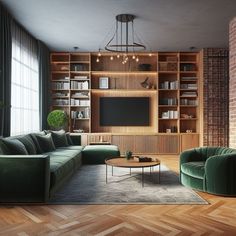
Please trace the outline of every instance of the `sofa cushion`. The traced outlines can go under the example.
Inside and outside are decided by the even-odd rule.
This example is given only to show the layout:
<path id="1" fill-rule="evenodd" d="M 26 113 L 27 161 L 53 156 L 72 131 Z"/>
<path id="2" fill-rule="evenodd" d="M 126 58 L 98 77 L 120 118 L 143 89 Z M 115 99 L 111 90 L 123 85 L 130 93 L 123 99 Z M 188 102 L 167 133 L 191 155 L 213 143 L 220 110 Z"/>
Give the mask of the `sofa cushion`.
<path id="1" fill-rule="evenodd" d="M 0 140 L 2 141 L 6 154 L 11 155 L 28 155 L 27 149 L 25 147 L 23 143 L 16 139 L 11 140 L 5 139 Z"/>
<path id="2" fill-rule="evenodd" d="M 74 145 L 70 135 L 71 134 L 67 132 L 66 135 L 67 141 L 69 146 L 70 145 Z"/>
<path id="3" fill-rule="evenodd" d="M 201 161 L 197 162 L 188 162 L 181 165 L 181 170 L 184 174 L 200 179 L 204 179 L 205 169 L 205 162 L 200 162 Z"/>
<path id="4" fill-rule="evenodd" d="M 82 152 L 83 154 L 83 163 L 86 164 L 103 164 L 105 163 L 105 159 L 113 157 L 117 157 L 120 156 L 120 152 L 117 146 L 113 145 L 89 145 L 85 147 Z"/>
<path id="5" fill-rule="evenodd" d="M 40 147 L 43 153 L 52 151 L 56 149 L 52 139 L 52 137 L 51 132 L 50 134 L 44 135 L 37 135 L 36 133 L 35 137 L 36 137 Z"/>
<path id="6" fill-rule="evenodd" d="M 57 184 L 65 177 L 71 173 L 73 173 L 74 167 L 74 161 L 72 157 L 72 156 L 52 155 L 50 158 L 50 186 L 53 187 Z"/>
<path id="7" fill-rule="evenodd" d="M 35 145 L 30 135 L 26 135 L 24 136 L 23 136 L 19 138 L 16 138 L 21 142 L 22 142 L 27 150 L 28 154 L 33 155 L 37 154 L 36 146 Z"/>
<path id="8" fill-rule="evenodd" d="M 37 154 L 39 154 L 43 153 L 43 152 L 42 148 L 41 148 L 39 143 L 36 137 L 36 135 L 45 135 L 45 132 L 43 131 L 36 133 L 31 133 L 30 135 L 34 143 L 36 148 Z"/>
<path id="9" fill-rule="evenodd" d="M 52 138 L 55 146 L 56 148 L 60 147 L 64 147 L 68 146 L 68 143 L 65 131 L 63 130 L 59 130 L 61 131 L 51 131 Z"/>

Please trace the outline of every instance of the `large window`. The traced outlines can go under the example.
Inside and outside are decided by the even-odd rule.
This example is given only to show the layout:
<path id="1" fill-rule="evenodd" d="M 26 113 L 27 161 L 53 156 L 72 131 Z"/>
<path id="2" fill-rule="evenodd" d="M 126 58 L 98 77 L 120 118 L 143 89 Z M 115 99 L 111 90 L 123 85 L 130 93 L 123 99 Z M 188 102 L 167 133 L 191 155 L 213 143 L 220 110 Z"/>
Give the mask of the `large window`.
<path id="1" fill-rule="evenodd" d="M 12 70 L 11 93 L 11 135 L 16 135 L 39 131 L 39 79 L 37 51 L 37 42 L 29 35 L 18 26 L 14 24 L 13 28 L 12 41 Z"/>

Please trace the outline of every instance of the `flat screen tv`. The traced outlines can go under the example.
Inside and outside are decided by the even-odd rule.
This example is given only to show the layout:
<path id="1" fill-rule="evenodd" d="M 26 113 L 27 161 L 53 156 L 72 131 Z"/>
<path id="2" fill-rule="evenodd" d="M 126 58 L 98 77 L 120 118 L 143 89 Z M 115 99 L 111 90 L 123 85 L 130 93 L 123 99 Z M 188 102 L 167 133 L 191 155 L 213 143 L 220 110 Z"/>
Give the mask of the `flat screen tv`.
<path id="1" fill-rule="evenodd" d="M 149 111 L 150 101 L 149 97 L 100 97 L 100 125 L 103 126 L 149 126 Z"/>

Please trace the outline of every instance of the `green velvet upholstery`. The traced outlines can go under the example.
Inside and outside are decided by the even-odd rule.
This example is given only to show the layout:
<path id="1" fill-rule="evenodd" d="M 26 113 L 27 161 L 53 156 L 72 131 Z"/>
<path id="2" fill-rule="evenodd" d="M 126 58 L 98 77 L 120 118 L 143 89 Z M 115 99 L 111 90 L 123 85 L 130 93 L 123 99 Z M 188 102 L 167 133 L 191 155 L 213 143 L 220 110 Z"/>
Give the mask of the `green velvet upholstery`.
<path id="1" fill-rule="evenodd" d="M 49 194 L 50 172 L 50 163 L 49 156 L 45 155 L 30 155 L 26 156 L 12 155 L 1 155 L 0 158 L 0 202 L 44 202 L 48 200 Z"/>
<path id="2" fill-rule="evenodd" d="M 2 145 L 2 149 L 3 149 L 5 154 L 12 155 L 28 155 L 28 153 L 23 143 L 16 139 L 15 140 L 5 139 L 1 139 Z"/>
<path id="3" fill-rule="evenodd" d="M 54 143 L 52 139 L 52 136 L 50 132 L 49 134 L 45 135 L 35 135 L 36 138 L 41 149 L 43 153 L 55 150 L 56 149 Z"/>
<path id="4" fill-rule="evenodd" d="M 15 202 L 13 203 L 30 202 L 45 202 L 76 172 L 82 163 L 82 151 L 83 147 L 79 146 L 75 146 L 62 147 L 49 152 L 43 153 L 43 155 L 7 155 L 1 150 L 6 148 L 2 141 L 0 143 L 0 203 Z M 41 151 L 45 150 L 44 142 L 38 142 L 36 136 L 40 135 L 40 137 L 46 138 L 43 131 L 39 133 L 6 138 L 7 142 L 20 143 L 27 151 L 27 148 L 31 152 Z M 38 147 L 36 147 L 35 142 L 37 142 Z"/>
<path id="5" fill-rule="evenodd" d="M 56 148 L 61 147 L 65 147 L 69 145 L 67 139 L 66 134 L 64 130 L 59 130 L 61 131 L 51 131 L 52 138 L 55 146 Z"/>
<path id="6" fill-rule="evenodd" d="M 55 147 L 51 148 L 52 138 L 49 136 L 52 134 L 46 135 L 42 132 L 38 134 L 25 135 L 14 137 L 10 137 L 5 140 L 19 144 L 24 147 L 25 151 L 29 150 L 29 153 L 44 152 L 42 155 L 6 155 L 3 150 L 5 147 L 1 141 L 0 144 L 0 203 L 5 203 L 9 202 L 13 203 L 46 202 L 78 169 L 82 164 L 82 157 L 91 164 L 103 163 L 106 158 L 120 155 L 120 153 L 117 146 L 111 145 L 103 145 L 83 147 L 79 145 L 81 140 L 79 136 L 73 136 L 72 141 L 74 145 L 60 147 L 54 150 Z"/>
<path id="7" fill-rule="evenodd" d="M 105 163 L 105 159 L 113 157 L 117 157 L 120 156 L 120 152 L 117 146 L 113 145 L 89 145 L 85 147 L 82 152 L 82 156 L 83 164 L 103 164 Z"/>
<path id="8" fill-rule="evenodd" d="M 32 139 L 34 143 L 36 148 L 37 154 L 39 154 L 43 153 L 42 148 L 41 150 L 40 144 L 39 144 L 37 139 L 36 136 L 36 135 L 40 134 L 38 135 L 45 135 L 45 132 L 43 131 L 36 133 L 31 133 L 30 136 Z"/>
<path id="9" fill-rule="evenodd" d="M 68 145 L 74 145 L 74 144 L 70 135 L 70 133 L 66 133 L 66 136 Z M 79 141 L 79 146 L 80 144 L 80 139 Z"/>
<path id="10" fill-rule="evenodd" d="M 30 135 L 27 135 L 17 138 L 19 141 L 23 143 L 28 153 L 28 154 L 33 155 L 37 154 L 37 150 L 35 145 Z"/>
<path id="11" fill-rule="evenodd" d="M 184 151 L 180 156 L 180 179 L 182 184 L 189 187 L 193 188 L 197 190 L 203 191 L 214 194 L 226 196 L 236 196 L 236 149 L 229 148 L 223 147 L 202 147 Z"/>

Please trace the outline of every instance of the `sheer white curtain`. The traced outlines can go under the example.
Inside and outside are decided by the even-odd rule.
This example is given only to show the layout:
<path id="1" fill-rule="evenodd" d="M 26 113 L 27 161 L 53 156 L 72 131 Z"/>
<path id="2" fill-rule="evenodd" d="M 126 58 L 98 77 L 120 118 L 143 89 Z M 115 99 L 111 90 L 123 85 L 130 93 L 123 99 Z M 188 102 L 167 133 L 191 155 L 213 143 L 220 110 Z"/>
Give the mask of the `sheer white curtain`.
<path id="1" fill-rule="evenodd" d="M 11 135 L 16 135 L 39 131 L 39 69 L 37 53 L 37 43 L 35 39 L 34 39 L 16 24 L 14 24 L 12 30 L 12 70 L 11 93 Z"/>

